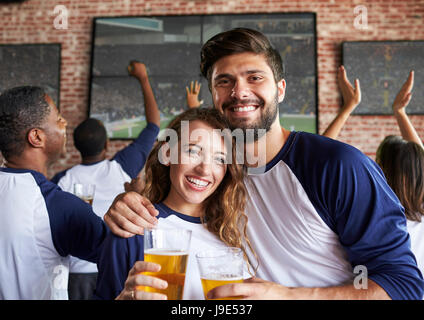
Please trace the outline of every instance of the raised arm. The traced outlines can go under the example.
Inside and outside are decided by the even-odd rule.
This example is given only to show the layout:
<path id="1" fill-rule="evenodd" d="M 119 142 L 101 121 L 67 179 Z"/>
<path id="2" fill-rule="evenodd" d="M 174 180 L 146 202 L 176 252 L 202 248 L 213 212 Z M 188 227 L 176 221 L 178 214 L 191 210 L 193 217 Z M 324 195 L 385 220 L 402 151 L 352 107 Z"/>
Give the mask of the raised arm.
<path id="1" fill-rule="evenodd" d="M 195 108 L 199 107 L 203 104 L 203 100 L 199 101 L 198 96 L 200 92 L 201 84 L 196 81 L 195 82 L 191 81 L 190 86 L 190 88 L 186 86 L 186 91 L 187 95 L 186 96 L 187 100 L 187 104 L 189 108 Z"/>
<path id="2" fill-rule="evenodd" d="M 136 61 L 132 61 L 128 67 L 128 70 L 130 74 L 139 80 L 142 89 L 144 100 L 146 120 L 149 123 L 153 123 L 160 127 L 160 112 L 149 81 L 145 64 Z"/>
<path id="3" fill-rule="evenodd" d="M 343 106 L 339 113 L 324 132 L 323 135 L 330 138 L 335 139 L 337 138 L 341 130 L 351 113 L 357 106 L 361 100 L 361 93 L 359 81 L 358 79 L 355 79 L 355 87 L 353 87 L 347 77 L 346 72 L 344 66 L 340 66 L 338 70 L 338 85 L 342 95 L 343 99 Z"/>
<path id="4" fill-rule="evenodd" d="M 402 136 L 405 140 L 414 142 L 418 144 L 422 147 L 424 147 L 422 141 L 418 135 L 409 118 L 406 113 L 406 107 L 409 103 L 412 95 L 412 91 L 414 80 L 414 71 L 410 71 L 409 77 L 403 85 L 396 97 L 393 103 L 393 112 L 396 119 Z"/>
<path id="5" fill-rule="evenodd" d="M 141 85 L 143 92 L 147 124 L 132 143 L 115 154 L 115 156 L 111 159 L 118 162 L 126 173 L 133 179 L 137 176 L 142 169 L 149 154 L 155 142 L 160 129 L 160 113 L 151 87 L 149 82 L 145 65 L 139 62 L 134 61 L 128 66 L 128 70 L 131 75 L 138 79 Z"/>

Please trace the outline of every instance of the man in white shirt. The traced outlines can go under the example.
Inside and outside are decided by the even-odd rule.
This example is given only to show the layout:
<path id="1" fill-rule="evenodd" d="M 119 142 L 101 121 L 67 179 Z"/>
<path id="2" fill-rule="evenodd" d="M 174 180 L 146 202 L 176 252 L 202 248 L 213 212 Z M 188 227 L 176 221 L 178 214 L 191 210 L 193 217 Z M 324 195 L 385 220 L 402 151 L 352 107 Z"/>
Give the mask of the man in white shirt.
<path id="1" fill-rule="evenodd" d="M 246 212 L 249 219 L 247 233 L 260 262 L 257 274 L 259 278 L 243 283 L 221 286 L 210 291 L 208 298 L 218 298 L 240 296 L 251 299 L 422 299 L 424 282 L 411 249 L 402 206 L 396 196 L 390 188 L 377 164 L 353 147 L 328 138 L 303 132 L 291 132 L 281 127 L 278 104 L 284 100 L 286 87 L 283 64 L 279 54 L 264 35 L 254 29 L 238 28 L 217 34 L 203 45 L 201 53 L 201 73 L 207 78 L 215 107 L 225 115 L 234 129 L 254 130 L 254 139 L 245 143 L 246 155 L 255 155 L 261 167 L 250 167 L 246 179 L 248 191 L 248 201 Z M 124 236 L 129 234 L 119 231 L 124 224 L 121 220 L 133 221 L 141 227 L 134 217 L 137 213 L 125 212 L 124 217 L 110 209 L 104 219 L 115 233 Z M 367 283 L 365 287 L 354 285 L 355 271 L 356 266 L 367 271 Z M 258 153 L 264 145 L 267 151 Z M 140 232 L 132 226 L 135 233 Z"/>

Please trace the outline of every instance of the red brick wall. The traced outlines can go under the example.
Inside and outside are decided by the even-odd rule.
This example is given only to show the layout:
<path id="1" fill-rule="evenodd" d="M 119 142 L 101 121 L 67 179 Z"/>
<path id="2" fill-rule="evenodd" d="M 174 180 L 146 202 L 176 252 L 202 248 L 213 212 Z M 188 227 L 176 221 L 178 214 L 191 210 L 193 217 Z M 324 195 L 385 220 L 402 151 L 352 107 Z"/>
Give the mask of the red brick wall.
<path id="1" fill-rule="evenodd" d="M 424 0 L 401 1 L 397 0 L 352 1 L 318 0 L 311 1 L 253 0 L 148 0 L 141 1 L 131 0 L 72 0 L 31 0 L 21 4 L 0 5 L 0 43 L 39 43 L 60 42 L 62 47 L 61 85 L 60 96 L 61 111 L 68 122 L 68 154 L 50 170 L 50 174 L 73 165 L 79 161 L 79 156 L 72 143 L 72 132 L 76 125 L 86 117 L 88 104 L 90 56 L 92 28 L 92 16 L 189 14 L 249 13 L 262 12 L 315 12 L 317 16 L 317 28 L 319 103 L 319 130 L 321 134 L 337 113 L 340 101 L 336 80 L 336 70 L 341 60 L 341 41 L 366 40 L 424 40 Z M 389 116 L 356 116 L 350 118 L 340 136 L 340 140 L 352 144 L 371 157 L 375 157 L 375 151 L 382 138 L 388 134 L 399 134 L 395 120 Z M 53 25 L 55 16 L 53 12 L 55 5 L 66 5 L 69 12 L 68 30 L 56 30 Z M 354 27 L 354 7 L 364 3 L 368 12 L 368 30 L 359 30 Z M 418 130 L 419 134 L 424 137 L 423 116 L 412 116 L 411 120 Z M 123 141 L 112 141 L 109 153 L 111 155 L 127 143 Z M 423 84 L 415 83 L 415 90 L 423 89 Z"/>

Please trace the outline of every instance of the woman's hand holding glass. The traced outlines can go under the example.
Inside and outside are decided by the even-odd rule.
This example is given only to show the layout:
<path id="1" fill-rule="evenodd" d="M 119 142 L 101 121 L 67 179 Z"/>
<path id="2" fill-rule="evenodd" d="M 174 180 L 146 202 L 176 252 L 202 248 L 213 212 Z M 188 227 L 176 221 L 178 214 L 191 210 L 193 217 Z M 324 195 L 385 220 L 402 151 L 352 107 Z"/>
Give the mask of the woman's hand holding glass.
<path id="1" fill-rule="evenodd" d="M 156 272 L 160 271 L 161 267 L 160 265 L 155 263 L 143 261 L 137 261 L 134 265 L 130 271 L 123 290 L 115 300 L 166 300 L 167 296 L 163 294 L 154 292 L 147 292 L 143 290 L 140 290 L 140 286 L 150 287 L 158 289 L 166 289 L 168 285 L 167 281 L 152 276 L 148 276 L 140 273 L 145 272 Z"/>

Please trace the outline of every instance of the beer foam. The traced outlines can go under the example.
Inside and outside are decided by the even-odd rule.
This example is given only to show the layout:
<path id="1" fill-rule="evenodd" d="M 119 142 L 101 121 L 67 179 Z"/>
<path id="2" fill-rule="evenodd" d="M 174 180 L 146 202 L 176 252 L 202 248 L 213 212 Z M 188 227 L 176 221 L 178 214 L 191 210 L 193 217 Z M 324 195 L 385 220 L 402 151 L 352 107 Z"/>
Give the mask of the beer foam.
<path id="1" fill-rule="evenodd" d="M 236 275 L 232 274 L 211 273 L 204 276 L 201 276 L 201 278 L 205 280 L 222 281 L 234 281 L 243 280 L 243 277 L 241 276 Z"/>
<path id="2" fill-rule="evenodd" d="M 177 256 L 188 255 L 188 253 L 189 252 L 180 250 L 164 249 L 146 249 L 144 252 L 144 254 L 158 255 L 171 256 Z"/>

